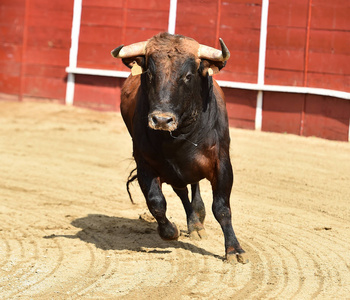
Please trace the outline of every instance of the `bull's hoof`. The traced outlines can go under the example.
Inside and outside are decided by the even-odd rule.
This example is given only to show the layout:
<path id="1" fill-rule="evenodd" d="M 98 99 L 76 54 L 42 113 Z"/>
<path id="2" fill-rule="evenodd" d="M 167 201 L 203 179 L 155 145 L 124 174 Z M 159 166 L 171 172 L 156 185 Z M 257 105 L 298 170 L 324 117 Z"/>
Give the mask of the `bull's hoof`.
<path id="1" fill-rule="evenodd" d="M 188 229 L 189 235 L 191 240 L 196 240 L 205 239 L 208 237 L 203 225 L 203 223 L 199 222 L 198 218 L 196 216 L 193 221 L 193 219 L 188 221 Z"/>
<path id="2" fill-rule="evenodd" d="M 163 240 L 167 240 L 168 241 L 173 240 L 177 240 L 179 236 L 179 231 L 175 223 L 169 223 L 166 227 L 162 228 L 159 225 L 157 229 L 158 233 Z"/>
<path id="3" fill-rule="evenodd" d="M 194 230 L 191 232 L 189 234 L 191 240 L 196 240 L 207 239 L 208 237 L 208 236 L 204 228 L 199 230 Z"/>
<path id="4" fill-rule="evenodd" d="M 237 261 L 238 263 L 247 264 L 249 261 L 245 253 L 229 253 L 231 254 L 227 254 L 226 257 L 227 262 L 231 264 L 235 264 L 237 259 Z"/>
<path id="5" fill-rule="evenodd" d="M 244 253 L 242 254 L 238 254 L 236 255 L 237 261 L 238 262 L 244 264 L 250 263 L 249 262 L 249 260 L 246 254 Z"/>

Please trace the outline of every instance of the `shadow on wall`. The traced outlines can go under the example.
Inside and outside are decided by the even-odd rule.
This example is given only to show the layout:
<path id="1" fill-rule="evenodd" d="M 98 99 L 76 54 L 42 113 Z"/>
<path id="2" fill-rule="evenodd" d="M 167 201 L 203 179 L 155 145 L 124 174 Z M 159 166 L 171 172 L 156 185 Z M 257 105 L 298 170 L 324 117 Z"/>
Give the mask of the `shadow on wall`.
<path id="1" fill-rule="evenodd" d="M 100 110 L 115 111 L 119 111 L 120 100 L 120 96 L 121 88 L 125 80 L 124 78 L 104 77 L 93 76 L 85 75 L 80 75 L 76 74 L 75 77 L 74 104 L 80 106 L 88 107 L 94 109 Z"/>
<path id="2" fill-rule="evenodd" d="M 148 221 L 141 219 L 131 219 L 119 217 L 113 217 L 97 214 L 89 214 L 88 216 L 76 219 L 71 222 L 72 226 L 83 229 L 75 235 L 56 235 L 44 236 L 44 238 L 49 239 L 61 237 L 72 239 L 79 239 L 84 242 L 94 244 L 97 248 L 105 250 L 127 250 L 140 252 L 159 253 L 172 253 L 172 248 L 179 249 L 184 249 L 199 254 L 211 256 L 219 259 L 224 260 L 224 257 L 219 256 L 205 250 L 192 244 L 180 241 L 163 241 L 159 236 L 157 232 L 157 223 Z M 148 252 L 147 248 L 151 249 Z"/>

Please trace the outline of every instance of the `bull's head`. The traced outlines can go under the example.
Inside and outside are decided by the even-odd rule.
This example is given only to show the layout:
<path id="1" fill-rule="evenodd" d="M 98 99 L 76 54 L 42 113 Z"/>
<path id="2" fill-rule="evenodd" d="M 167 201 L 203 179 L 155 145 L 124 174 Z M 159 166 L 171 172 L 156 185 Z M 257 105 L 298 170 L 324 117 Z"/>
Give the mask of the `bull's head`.
<path id="1" fill-rule="evenodd" d="M 149 127 L 156 130 L 173 131 L 177 129 L 181 130 L 189 126 L 198 118 L 200 110 L 205 110 L 212 82 L 210 76 L 218 71 L 225 66 L 226 62 L 230 58 L 230 53 L 222 39 L 220 39 L 221 50 L 202 45 L 192 39 L 179 35 L 171 35 L 167 33 L 162 33 L 153 37 L 148 41 L 136 43 L 128 46 L 119 46 L 111 52 L 112 56 L 117 58 L 121 58 L 126 66 L 132 69 L 132 73 L 135 74 L 135 68 L 139 68 L 141 74 L 141 85 L 147 96 L 149 108 L 148 115 L 148 123 Z"/>

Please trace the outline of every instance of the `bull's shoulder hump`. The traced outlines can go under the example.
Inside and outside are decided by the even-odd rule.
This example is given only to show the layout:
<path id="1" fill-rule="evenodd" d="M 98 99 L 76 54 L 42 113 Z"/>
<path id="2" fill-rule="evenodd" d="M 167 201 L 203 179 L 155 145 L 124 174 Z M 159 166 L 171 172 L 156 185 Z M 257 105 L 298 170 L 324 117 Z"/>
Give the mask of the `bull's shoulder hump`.
<path id="1" fill-rule="evenodd" d="M 132 135 L 133 120 L 135 112 L 138 95 L 138 93 L 140 89 L 140 75 L 132 76 L 131 74 L 126 80 L 122 88 L 121 93 L 121 98 L 120 109 L 125 123 L 131 135 Z"/>
<path id="2" fill-rule="evenodd" d="M 136 76 L 130 75 L 125 81 L 122 88 L 122 94 L 128 95 L 134 93 L 136 92 L 141 83 L 141 75 L 134 75 Z"/>
<path id="3" fill-rule="evenodd" d="M 121 105 L 123 106 L 124 104 L 129 105 L 126 103 L 135 102 L 136 102 L 137 95 L 140 87 L 141 83 L 140 75 L 132 76 L 131 74 L 126 80 L 123 85 L 121 91 Z"/>
<path id="4" fill-rule="evenodd" d="M 225 97 L 223 92 L 221 88 L 215 79 L 213 79 L 213 83 L 215 95 L 217 98 L 221 98 L 219 99 L 218 100 L 218 101 L 222 100 L 223 102 L 225 99 Z"/>

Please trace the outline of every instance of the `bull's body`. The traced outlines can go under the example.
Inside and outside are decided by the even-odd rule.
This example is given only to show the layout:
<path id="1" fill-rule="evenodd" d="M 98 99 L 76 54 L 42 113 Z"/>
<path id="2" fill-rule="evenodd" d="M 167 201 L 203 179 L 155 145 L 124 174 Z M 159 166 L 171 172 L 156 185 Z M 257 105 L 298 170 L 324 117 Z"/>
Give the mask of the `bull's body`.
<path id="1" fill-rule="evenodd" d="M 221 157 L 229 152 L 229 136 L 226 111 L 222 91 L 213 79 L 214 92 L 210 100 L 208 97 L 208 106 L 204 112 L 203 110 L 195 123 L 183 133 L 178 132 L 170 134 L 168 131 L 159 131 L 151 129 L 148 125 L 148 117 L 149 109 L 147 105 L 147 95 L 144 94 L 141 87 L 141 75 L 131 76 L 126 80 L 122 90 L 121 105 L 121 112 L 130 134 L 133 139 L 133 149 L 136 162 L 143 161 L 149 165 L 157 174 L 161 182 L 165 182 L 176 188 L 184 188 L 189 184 L 193 184 L 198 183 L 201 179 L 206 178 L 211 182 L 214 180 L 215 170 L 219 163 Z M 219 152 L 223 152 L 221 156 Z M 226 177 L 230 177 L 228 173 Z"/>
<path id="2" fill-rule="evenodd" d="M 230 260 L 237 255 L 239 261 L 243 261 L 241 254 L 244 252 L 237 240 L 231 225 L 230 196 L 233 180 L 233 174 L 229 154 L 230 139 L 227 114 L 222 90 L 208 73 L 210 67 L 222 68 L 225 63 L 196 57 L 194 49 L 198 43 L 185 37 L 162 34 L 149 40 L 144 54 L 123 58 L 125 64 L 130 65 L 131 60 L 139 62 L 143 70 L 142 74 L 128 77 L 122 89 L 121 104 L 121 112 L 126 125 L 133 140 L 133 153 L 137 167 L 137 178 L 150 210 L 158 223 L 158 232 L 163 239 L 177 239 L 179 233 L 177 227 L 166 218 L 166 202 L 161 190 L 162 182 L 170 184 L 181 199 L 185 208 L 190 236 L 202 238 L 206 236 L 203 225 L 205 214 L 205 210 L 199 189 L 199 181 L 205 178 L 211 182 L 213 193 L 213 211 L 215 217 L 221 225 L 225 238 L 226 257 Z M 192 201 L 189 201 L 187 185 L 192 185 Z"/>

